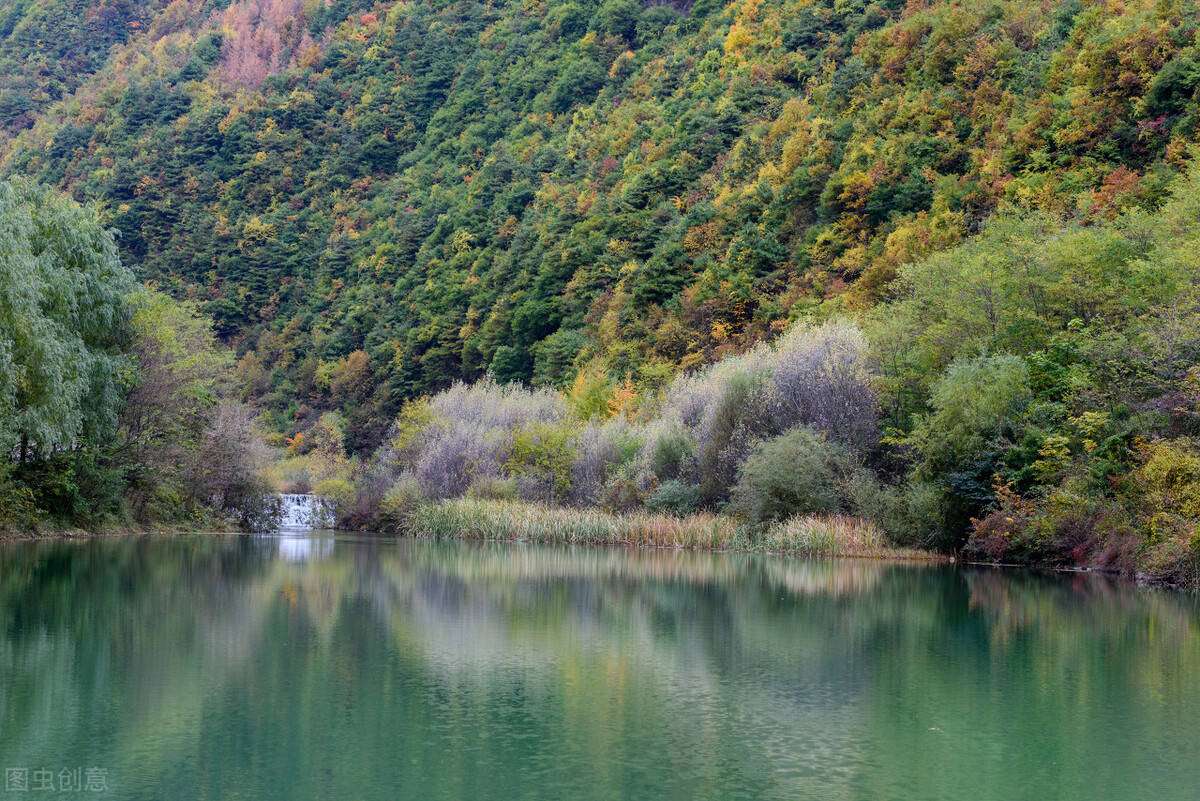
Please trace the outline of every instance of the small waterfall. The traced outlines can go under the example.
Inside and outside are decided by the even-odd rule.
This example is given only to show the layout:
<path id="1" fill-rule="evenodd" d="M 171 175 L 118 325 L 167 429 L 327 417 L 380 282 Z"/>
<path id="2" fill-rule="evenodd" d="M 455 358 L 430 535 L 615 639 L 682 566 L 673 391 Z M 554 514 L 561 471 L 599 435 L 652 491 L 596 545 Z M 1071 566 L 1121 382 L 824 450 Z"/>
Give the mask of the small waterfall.
<path id="1" fill-rule="evenodd" d="M 280 496 L 284 505 L 279 527 L 281 531 L 306 531 L 316 529 L 328 528 L 331 524 L 330 511 L 325 500 L 319 496 L 308 494 L 285 494 Z"/>

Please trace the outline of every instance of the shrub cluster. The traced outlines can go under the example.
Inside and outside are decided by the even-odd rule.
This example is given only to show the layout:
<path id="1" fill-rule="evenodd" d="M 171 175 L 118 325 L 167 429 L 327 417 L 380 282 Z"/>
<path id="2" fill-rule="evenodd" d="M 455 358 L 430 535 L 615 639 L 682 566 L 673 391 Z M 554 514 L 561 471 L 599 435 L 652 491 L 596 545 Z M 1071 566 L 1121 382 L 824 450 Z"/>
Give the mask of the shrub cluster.
<path id="1" fill-rule="evenodd" d="M 850 484 L 874 449 L 877 438 L 876 404 L 865 336 L 855 324 L 837 321 L 814 327 L 798 326 L 773 346 L 764 346 L 673 381 L 658 397 L 645 399 L 636 415 L 625 412 L 582 418 L 579 407 L 557 391 L 500 385 L 490 378 L 472 385 L 458 384 L 425 400 L 408 403 L 399 416 L 386 443 L 358 473 L 359 500 L 334 504 L 376 516 L 375 524 L 396 525 L 408 520 L 419 502 L 468 497 L 481 500 L 512 500 L 630 512 L 636 510 L 682 516 L 703 509 L 733 511 L 753 525 L 796 515 L 855 511 Z"/>

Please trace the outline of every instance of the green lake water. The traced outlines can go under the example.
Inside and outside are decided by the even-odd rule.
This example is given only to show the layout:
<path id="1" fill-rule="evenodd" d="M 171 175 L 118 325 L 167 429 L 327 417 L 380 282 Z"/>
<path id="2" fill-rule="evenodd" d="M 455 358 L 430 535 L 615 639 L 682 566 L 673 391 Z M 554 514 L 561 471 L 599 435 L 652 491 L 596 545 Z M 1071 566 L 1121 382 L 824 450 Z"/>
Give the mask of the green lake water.
<path id="1" fill-rule="evenodd" d="M 1195 799 L 1200 797 L 1200 608 L 1194 595 L 1149 590 L 1088 575 L 1060 576 L 862 561 L 809 561 L 750 555 L 414 541 L 319 534 L 277 537 L 197 536 L 0 544 L 0 768 L 6 781 L 27 780 L 31 789 L 1 792 L 0 798 L 239 799 L 897 799 Z M 88 769 L 95 789 L 61 792 L 64 768 L 69 787 Z M 53 773 L 55 793 L 32 790 L 46 770 Z"/>

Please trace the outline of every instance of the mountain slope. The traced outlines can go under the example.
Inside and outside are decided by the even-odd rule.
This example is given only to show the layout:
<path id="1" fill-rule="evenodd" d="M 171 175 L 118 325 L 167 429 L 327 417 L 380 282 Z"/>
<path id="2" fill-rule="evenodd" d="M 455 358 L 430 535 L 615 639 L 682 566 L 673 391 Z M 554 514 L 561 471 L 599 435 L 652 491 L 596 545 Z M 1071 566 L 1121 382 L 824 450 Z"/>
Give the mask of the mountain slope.
<path id="1" fill-rule="evenodd" d="M 40 111 L 73 91 L 104 65 L 112 47 L 125 43 L 167 5 L 160 1 L 112 0 L 106 3 L 89 0 L 14 0 L 0 7 L 0 73 L 7 77 L 0 89 L 0 124 L 7 133 L 14 133 L 29 126 Z"/>
<path id="2" fill-rule="evenodd" d="M 237 2 L 222 8 L 197 0 L 177 0 L 166 9 L 137 5 L 147 18 L 68 99 L 33 114 L 34 125 L 4 143 L 4 172 L 28 174 L 107 205 L 127 262 L 177 295 L 198 299 L 244 354 L 240 370 L 248 395 L 261 399 L 281 431 L 303 430 L 326 408 L 345 412 L 351 450 L 372 448 L 404 400 L 491 370 L 498 378 L 564 386 L 583 368 L 653 386 L 675 371 L 744 349 L 805 314 L 864 307 L 887 295 L 899 267 L 971 236 L 998 207 L 1012 203 L 1084 220 L 1105 219 L 1130 205 L 1156 206 L 1196 138 L 1196 2 L 1169 2 L 760 0 L 642 8 L 632 0 L 475 3 Z"/>

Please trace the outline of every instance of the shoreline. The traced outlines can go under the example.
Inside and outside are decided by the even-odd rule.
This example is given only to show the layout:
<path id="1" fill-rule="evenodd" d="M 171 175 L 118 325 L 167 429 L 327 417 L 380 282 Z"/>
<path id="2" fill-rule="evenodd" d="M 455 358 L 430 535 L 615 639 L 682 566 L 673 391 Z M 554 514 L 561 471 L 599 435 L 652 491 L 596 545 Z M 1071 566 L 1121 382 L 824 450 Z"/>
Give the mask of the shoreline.
<path id="1" fill-rule="evenodd" d="M 30 542 L 46 540 L 82 540 L 96 538 L 140 536 L 147 535 L 222 534 L 232 534 L 245 533 L 230 529 L 222 529 L 216 526 L 188 527 L 164 524 L 160 526 L 146 527 L 123 526 L 110 528 L 88 529 L 70 528 L 72 529 L 49 528 L 29 533 L 18 533 L 0 529 L 0 543 L 9 542 Z"/>
<path id="2" fill-rule="evenodd" d="M 597 509 L 549 506 L 537 503 L 459 498 L 421 506 L 411 511 L 395 530 L 348 528 L 328 529 L 337 533 L 394 538 L 449 539 L 476 542 L 514 543 L 753 554 L 783 557 L 816 559 L 835 558 L 962 566 L 1056 574 L 1090 574 L 1152 588 L 1194 591 L 1190 586 L 1171 582 L 1148 574 L 1085 566 L 1078 567 L 969 560 L 954 555 L 872 541 L 864 547 L 860 541 L 848 543 L 831 536 L 822 542 L 784 540 L 772 535 L 789 526 L 801 525 L 808 532 L 859 534 L 874 529 L 868 522 L 844 516 L 810 516 L 761 527 L 750 526 L 724 514 L 697 513 L 682 517 L 642 512 L 609 513 Z M 152 527 L 117 527 L 97 529 L 45 529 L 30 533 L 0 532 L 0 543 L 8 543 L 144 536 L 277 534 L 281 532 L 248 532 L 214 526 L 165 525 Z"/>

